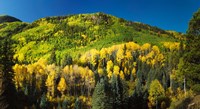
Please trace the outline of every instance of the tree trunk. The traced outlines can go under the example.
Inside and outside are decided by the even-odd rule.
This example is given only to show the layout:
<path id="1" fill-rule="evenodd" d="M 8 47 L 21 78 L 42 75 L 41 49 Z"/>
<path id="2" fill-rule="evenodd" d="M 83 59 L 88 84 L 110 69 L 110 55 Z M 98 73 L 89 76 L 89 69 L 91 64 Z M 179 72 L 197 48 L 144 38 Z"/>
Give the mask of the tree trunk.
<path id="1" fill-rule="evenodd" d="M 186 80 L 184 76 L 184 92 L 186 98 Z"/>

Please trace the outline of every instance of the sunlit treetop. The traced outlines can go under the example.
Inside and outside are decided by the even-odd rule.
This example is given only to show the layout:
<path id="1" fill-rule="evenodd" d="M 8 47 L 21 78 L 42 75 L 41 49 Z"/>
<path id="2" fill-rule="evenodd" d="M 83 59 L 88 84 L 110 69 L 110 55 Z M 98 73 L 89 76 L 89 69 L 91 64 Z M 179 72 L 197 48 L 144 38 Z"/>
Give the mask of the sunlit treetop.
<path id="1" fill-rule="evenodd" d="M 141 50 L 144 51 L 149 50 L 151 46 L 151 44 L 147 43 L 146 43 L 141 46 Z"/>

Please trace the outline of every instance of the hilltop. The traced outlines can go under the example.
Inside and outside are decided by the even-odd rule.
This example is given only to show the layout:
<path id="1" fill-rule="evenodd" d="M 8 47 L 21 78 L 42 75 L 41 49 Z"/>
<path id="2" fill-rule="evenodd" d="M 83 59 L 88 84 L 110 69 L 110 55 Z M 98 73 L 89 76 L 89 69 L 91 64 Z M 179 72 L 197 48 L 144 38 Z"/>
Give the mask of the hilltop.
<path id="1" fill-rule="evenodd" d="M 14 22 L 18 21 L 20 22 L 22 21 L 14 17 L 7 15 L 0 15 L 0 24 L 6 22 Z"/>

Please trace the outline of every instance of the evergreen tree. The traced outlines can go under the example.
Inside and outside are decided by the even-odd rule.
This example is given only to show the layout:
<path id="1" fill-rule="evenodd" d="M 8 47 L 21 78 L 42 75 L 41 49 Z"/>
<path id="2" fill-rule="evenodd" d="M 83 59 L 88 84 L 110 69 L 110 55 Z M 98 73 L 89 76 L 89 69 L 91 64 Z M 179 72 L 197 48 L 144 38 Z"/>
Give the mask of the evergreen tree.
<path id="1" fill-rule="evenodd" d="M 111 83 L 112 99 L 112 105 L 113 109 L 122 109 L 126 108 L 128 95 L 127 92 L 128 88 L 126 83 L 124 82 L 126 81 L 121 80 L 119 75 L 117 76 L 113 75 L 111 79 Z"/>
<path id="2" fill-rule="evenodd" d="M 189 23 L 189 26 L 186 37 L 186 42 L 185 55 L 183 57 L 183 63 L 184 63 L 180 68 L 180 72 L 184 72 L 183 73 L 187 82 L 188 86 L 193 86 L 195 84 L 199 84 L 200 82 L 200 50 L 199 51 L 200 45 L 199 41 L 200 39 L 200 8 L 193 16 Z"/>
<path id="3" fill-rule="evenodd" d="M 13 54 L 11 46 L 12 41 L 11 39 L 11 35 L 10 37 L 8 33 L 8 35 L 2 38 L 0 42 L 0 108 L 3 109 L 13 109 L 17 108 L 16 105 L 16 92 L 15 87 L 12 80 L 13 75 L 11 74 L 14 74 L 10 72 L 12 72 L 12 67 L 13 63 L 12 58 Z"/>
<path id="4" fill-rule="evenodd" d="M 75 108 L 73 109 L 81 109 L 82 105 L 81 107 L 81 102 L 77 96 L 75 103 Z"/>
<path id="5" fill-rule="evenodd" d="M 62 103 L 58 102 L 58 106 L 57 109 L 62 109 L 61 104 Z"/>
<path id="6" fill-rule="evenodd" d="M 65 54 L 61 60 L 61 67 L 63 67 L 67 65 L 71 65 L 73 61 L 71 56 L 68 54 L 66 54 L 66 56 Z"/>
<path id="7" fill-rule="evenodd" d="M 108 85 L 103 78 L 99 81 L 101 82 L 98 82 L 94 90 L 92 98 L 92 109 L 111 109 L 111 105 L 109 101 L 110 101 L 109 98 L 107 91 Z"/>
<path id="8" fill-rule="evenodd" d="M 66 96 L 62 103 L 62 109 L 67 109 L 68 102 Z"/>
<path id="9" fill-rule="evenodd" d="M 137 92 L 139 93 L 134 92 L 134 93 L 130 98 L 129 96 L 128 105 L 128 109 L 148 109 L 147 102 L 146 98 L 145 100 L 144 98 L 144 94 L 141 92 Z"/>
<path id="10" fill-rule="evenodd" d="M 117 77 L 113 74 L 111 78 L 111 85 L 112 97 L 111 102 L 112 100 L 112 108 L 115 109 L 117 107 L 116 103 L 117 105 L 116 100 L 117 95 L 116 91 L 116 87 Z"/>
<path id="11" fill-rule="evenodd" d="M 47 98 L 45 93 L 44 92 L 41 98 L 40 104 L 40 108 L 42 109 L 47 109 Z"/>

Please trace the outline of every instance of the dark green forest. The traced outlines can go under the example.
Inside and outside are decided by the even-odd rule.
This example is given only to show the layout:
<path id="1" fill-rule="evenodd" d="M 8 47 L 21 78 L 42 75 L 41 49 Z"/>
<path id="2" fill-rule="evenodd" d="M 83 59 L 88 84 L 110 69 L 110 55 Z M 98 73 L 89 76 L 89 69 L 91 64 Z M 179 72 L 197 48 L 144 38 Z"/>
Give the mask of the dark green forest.
<path id="1" fill-rule="evenodd" d="M 100 12 L 91 14 L 80 14 L 64 16 L 58 16 L 42 18 L 30 23 L 23 22 L 16 18 L 9 16 L 0 16 L 0 108 L 3 109 L 91 109 L 189 109 L 195 109 L 200 107 L 198 97 L 200 90 L 200 45 L 199 41 L 200 37 L 200 9 L 191 18 L 187 32 L 185 34 L 173 31 L 168 31 L 152 26 L 138 22 L 134 22 L 130 21 Z"/>

